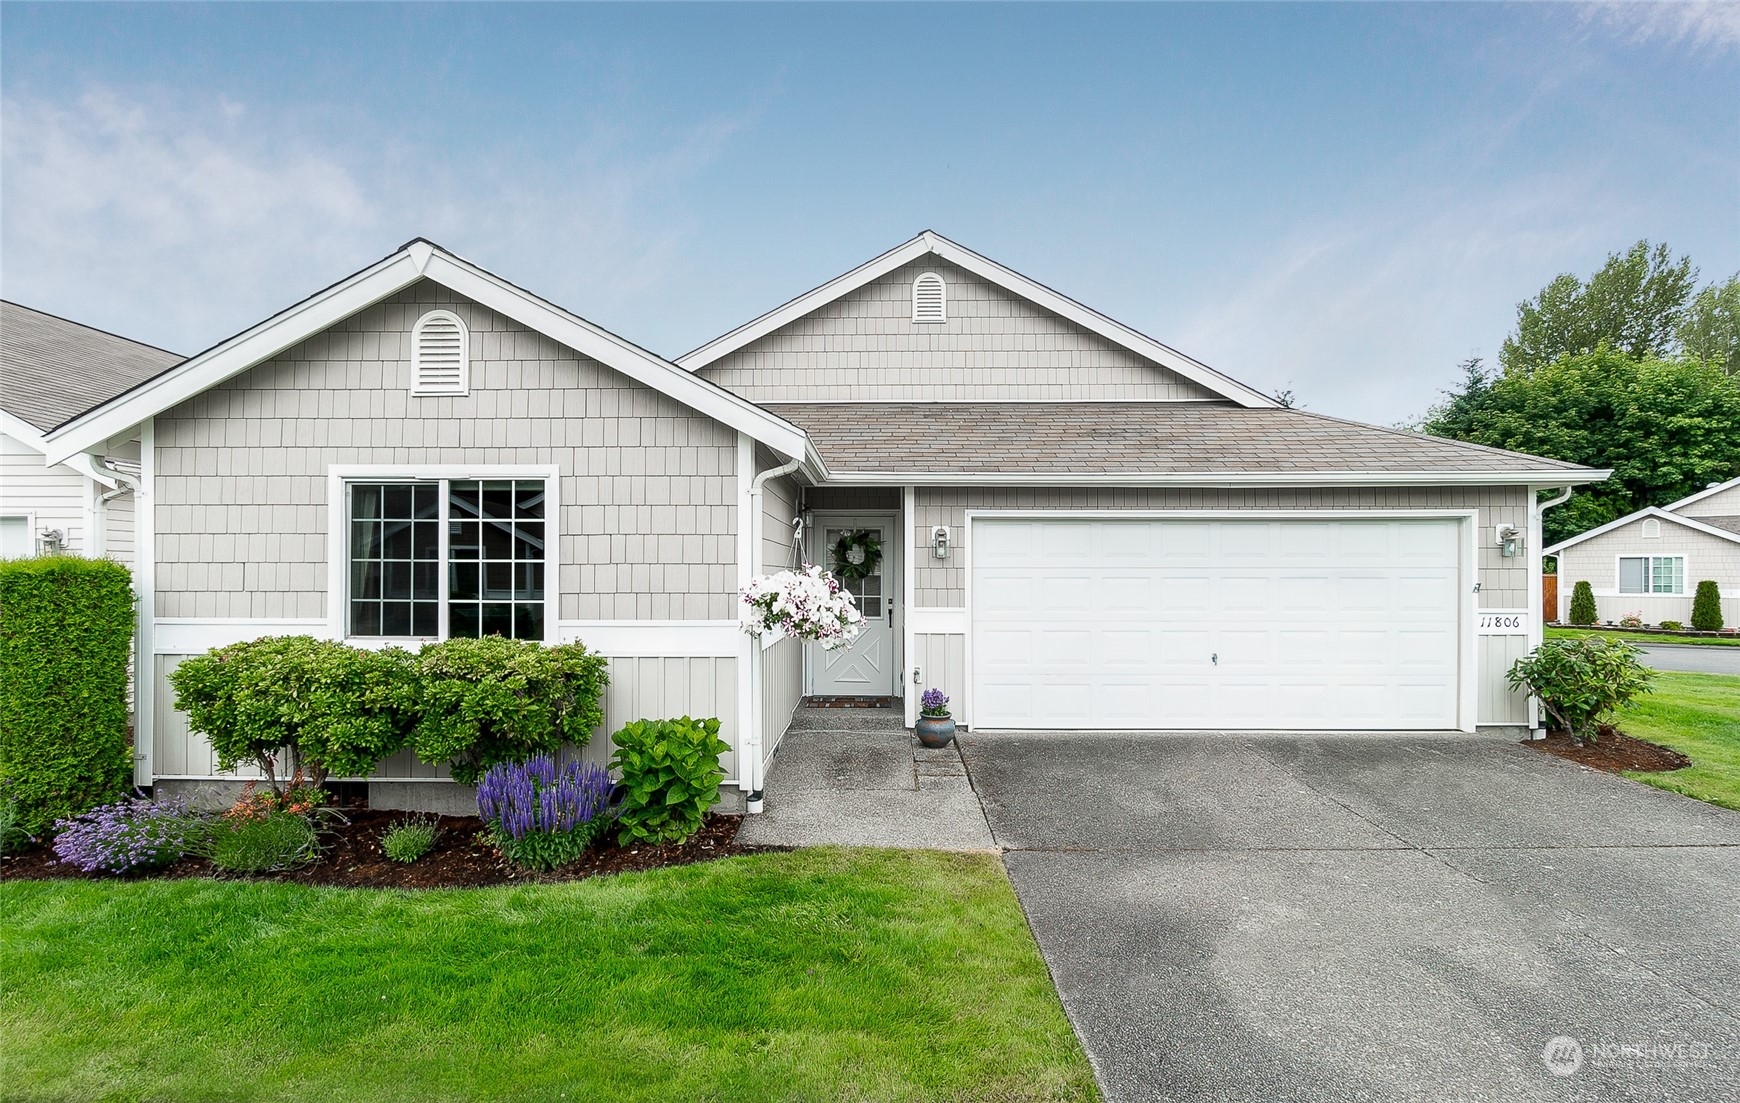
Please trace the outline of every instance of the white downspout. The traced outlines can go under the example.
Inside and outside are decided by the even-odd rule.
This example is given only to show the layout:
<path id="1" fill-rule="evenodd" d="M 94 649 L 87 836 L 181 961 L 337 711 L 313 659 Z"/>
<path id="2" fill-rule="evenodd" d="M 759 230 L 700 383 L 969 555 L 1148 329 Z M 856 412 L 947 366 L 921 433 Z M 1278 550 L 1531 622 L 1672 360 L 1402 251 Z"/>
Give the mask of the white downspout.
<path id="1" fill-rule="evenodd" d="M 1531 653 L 1539 647 L 1544 639 L 1545 612 L 1542 592 L 1544 567 L 1541 553 L 1544 512 L 1565 502 L 1573 495 L 1573 487 L 1567 486 L 1556 497 L 1543 501 L 1537 500 L 1534 488 L 1530 488 L 1531 505 L 1528 536 L 1531 558 L 1528 645 Z M 1531 695 L 1528 699 L 1528 721 L 1531 740 L 1543 740 L 1546 734 L 1542 721 L 1539 699 Z"/>
<path id="2" fill-rule="evenodd" d="M 752 639 L 750 649 L 751 674 L 750 681 L 751 704 L 750 715 L 750 730 L 744 734 L 744 743 L 747 750 L 746 775 L 750 783 L 746 806 L 747 814 L 757 814 L 764 810 L 764 764 L 762 756 L 764 709 L 761 675 L 763 649 L 758 639 Z M 751 484 L 749 494 L 750 561 L 753 568 L 761 559 L 764 516 L 762 506 L 763 488 L 768 481 L 795 471 L 802 465 L 801 460 L 793 460 L 785 464 L 757 474 Z"/>

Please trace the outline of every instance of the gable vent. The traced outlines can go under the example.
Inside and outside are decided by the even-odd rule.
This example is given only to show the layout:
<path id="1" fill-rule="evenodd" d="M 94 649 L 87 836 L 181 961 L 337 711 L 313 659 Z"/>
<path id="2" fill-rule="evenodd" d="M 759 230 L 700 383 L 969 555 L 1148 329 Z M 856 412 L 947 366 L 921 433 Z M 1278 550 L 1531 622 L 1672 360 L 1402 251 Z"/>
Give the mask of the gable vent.
<path id="1" fill-rule="evenodd" d="M 946 290 L 944 281 L 940 275 L 928 272 L 916 277 L 912 287 L 912 321 L 917 323 L 946 321 Z"/>
<path id="2" fill-rule="evenodd" d="M 1661 536 L 1661 521 L 1658 519 L 1645 519 L 1642 524 L 1642 537 L 1650 539 L 1659 539 Z"/>
<path id="3" fill-rule="evenodd" d="M 444 310 L 433 310 L 423 315 L 413 328 L 413 395 L 468 395 L 468 334 L 463 321 L 454 313 Z"/>

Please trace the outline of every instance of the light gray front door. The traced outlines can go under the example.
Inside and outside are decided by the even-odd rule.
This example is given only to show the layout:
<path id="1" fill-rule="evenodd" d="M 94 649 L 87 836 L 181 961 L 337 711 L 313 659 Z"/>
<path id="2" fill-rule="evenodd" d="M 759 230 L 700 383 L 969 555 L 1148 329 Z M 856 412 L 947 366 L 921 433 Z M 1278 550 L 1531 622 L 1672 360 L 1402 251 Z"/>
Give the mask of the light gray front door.
<path id="1" fill-rule="evenodd" d="M 878 543 L 882 554 L 874 570 L 861 579 L 840 579 L 842 586 L 852 593 L 864 618 L 861 634 L 850 646 L 830 652 L 810 643 L 811 693 L 820 696 L 892 696 L 896 666 L 896 610 L 898 542 L 896 524 L 888 517 L 819 516 L 812 533 L 811 561 L 838 574 L 834 550 L 843 535 L 866 532 Z"/>

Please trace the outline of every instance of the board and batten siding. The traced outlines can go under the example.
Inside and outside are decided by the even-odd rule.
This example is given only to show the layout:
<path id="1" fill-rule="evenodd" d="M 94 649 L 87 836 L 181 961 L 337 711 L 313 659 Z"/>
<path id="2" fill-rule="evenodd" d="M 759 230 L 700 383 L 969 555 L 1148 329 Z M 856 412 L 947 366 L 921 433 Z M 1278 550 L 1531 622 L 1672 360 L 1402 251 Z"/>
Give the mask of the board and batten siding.
<path id="1" fill-rule="evenodd" d="M 1677 620 L 1689 626 L 1697 582 L 1708 579 L 1718 582 L 1725 625 L 1740 625 L 1740 543 L 1659 519 L 1660 537 L 1645 537 L 1642 518 L 1568 548 L 1558 554 L 1559 595 L 1558 620 L 1568 620 L 1570 604 L 1577 581 L 1589 581 L 1595 597 L 1599 619 L 1608 622 L 1636 612 L 1646 624 L 1658 624 L 1663 620 Z M 1618 593 L 1618 558 L 1628 556 L 1685 556 L 1684 595 Z"/>
<path id="2" fill-rule="evenodd" d="M 910 551 L 915 605 L 920 609 L 961 609 L 965 603 L 965 563 L 969 557 L 966 515 L 969 510 L 1098 511 L 1309 511 L 1476 509 L 1477 577 L 1481 587 L 1479 609 L 1528 609 L 1528 556 L 1504 558 L 1496 544 L 1496 526 L 1510 523 L 1527 532 L 1528 490 L 1518 487 L 1367 488 L 1328 489 L 1048 488 L 920 487 L 914 491 L 914 546 Z M 1476 637 L 1477 724 L 1521 725 L 1527 722 L 1526 696 L 1511 691 L 1502 676 L 1512 661 L 1526 653 L 1528 636 L 1480 636 Z M 962 633 L 915 632 L 913 664 L 922 669 L 922 688 L 937 686 L 957 696 L 964 709 L 970 681 Z M 928 554 L 931 529 L 947 525 L 955 550 L 947 561 L 938 561 Z"/>
<path id="3" fill-rule="evenodd" d="M 334 465 L 556 464 L 562 471 L 559 563 L 560 619 L 718 619 L 734 617 L 736 436 L 732 429 L 433 282 L 423 281 L 156 418 L 157 615 L 171 617 L 310 618 L 327 615 L 328 469 Z M 471 393 L 460 397 L 412 397 L 409 333 L 420 314 L 434 307 L 455 311 L 470 329 Z"/>
<path id="4" fill-rule="evenodd" d="M 758 676 L 760 744 L 764 766 L 772 758 L 803 695 L 804 643 L 789 637 L 761 648 L 756 659 Z M 761 548 L 755 569 L 759 574 L 801 569 L 803 558 L 796 547 L 799 487 L 790 475 L 768 480 L 763 486 L 761 501 Z M 781 466 L 779 459 L 760 447 L 756 451 L 757 471 Z"/>
<path id="5" fill-rule="evenodd" d="M 1220 398 L 1190 380 L 933 255 L 897 269 L 699 370 L 701 375 L 755 402 L 918 401 L 1211 400 Z M 947 283 L 947 321 L 915 324 L 912 319 L 911 283 L 922 272 L 937 272 Z"/>

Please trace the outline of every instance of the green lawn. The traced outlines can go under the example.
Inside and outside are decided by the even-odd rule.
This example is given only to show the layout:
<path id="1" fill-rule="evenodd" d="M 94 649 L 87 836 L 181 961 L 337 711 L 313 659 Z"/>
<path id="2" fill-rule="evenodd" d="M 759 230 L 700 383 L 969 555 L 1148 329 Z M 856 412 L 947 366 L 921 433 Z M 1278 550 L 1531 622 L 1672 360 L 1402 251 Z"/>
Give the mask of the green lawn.
<path id="1" fill-rule="evenodd" d="M 1618 727 L 1631 736 L 1674 748 L 1690 756 L 1693 764 L 1685 769 L 1659 773 L 1627 773 L 1630 778 L 1722 806 L 1740 811 L 1740 676 L 1688 673 L 1661 672 L 1656 675 L 1654 692 L 1638 699 L 1619 716 Z"/>
<path id="2" fill-rule="evenodd" d="M 766 854 L 560 885 L 413 893 L 199 880 L 132 882 L 16 882 L 0 884 L 0 1093 L 11 1099 L 46 1100 L 689 1100 L 1095 1100 L 1098 1092 L 1000 863 L 992 856 L 865 850 Z"/>
<path id="3" fill-rule="evenodd" d="M 1740 636 L 1727 636 L 1719 637 L 1619 631 L 1608 631 L 1590 628 L 1572 628 L 1548 626 L 1544 629 L 1546 638 L 1583 638 L 1594 636 L 1621 639 L 1643 646 L 1661 645 L 1740 646 Z"/>

